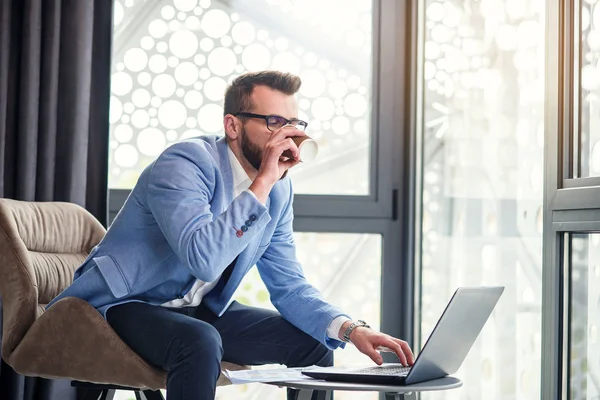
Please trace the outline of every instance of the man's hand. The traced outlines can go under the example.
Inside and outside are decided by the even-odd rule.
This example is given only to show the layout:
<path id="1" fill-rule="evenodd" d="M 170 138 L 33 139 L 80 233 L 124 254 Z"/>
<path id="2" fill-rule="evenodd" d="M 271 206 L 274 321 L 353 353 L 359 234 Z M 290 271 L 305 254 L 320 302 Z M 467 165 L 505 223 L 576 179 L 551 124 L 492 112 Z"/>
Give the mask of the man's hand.
<path id="1" fill-rule="evenodd" d="M 299 151 L 297 146 L 290 137 L 297 136 L 303 136 L 306 134 L 290 125 L 283 127 L 272 133 L 270 138 L 263 150 L 261 165 L 257 175 L 250 188 L 260 201 L 264 203 L 272 187 L 283 175 L 286 171 L 300 162 Z M 282 153 L 288 150 L 292 153 L 293 158 L 282 157 Z"/>
<path id="2" fill-rule="evenodd" d="M 395 353 L 399 359 L 400 363 L 404 366 L 414 365 L 414 357 L 409 345 L 406 342 L 383 333 L 377 332 L 369 328 L 359 326 L 352 331 L 350 335 L 350 340 L 358 350 L 370 357 L 376 364 L 380 365 L 384 362 L 382 356 L 378 353 L 377 348 L 382 347 L 386 347 Z M 340 330 L 342 337 L 345 330 L 351 322 L 346 322 Z"/>

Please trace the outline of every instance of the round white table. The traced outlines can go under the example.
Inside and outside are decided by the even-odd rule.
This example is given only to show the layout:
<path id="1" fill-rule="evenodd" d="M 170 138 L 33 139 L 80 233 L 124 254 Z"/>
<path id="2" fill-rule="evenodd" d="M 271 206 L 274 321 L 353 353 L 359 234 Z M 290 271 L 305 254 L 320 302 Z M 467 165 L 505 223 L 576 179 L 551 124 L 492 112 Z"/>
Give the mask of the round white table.
<path id="1" fill-rule="evenodd" d="M 432 380 L 411 385 L 401 386 L 396 386 L 353 383 L 324 381 L 322 380 L 307 380 L 291 382 L 282 382 L 270 383 L 278 386 L 292 388 L 300 390 L 297 400 L 310 400 L 312 395 L 313 389 L 319 391 L 319 400 L 327 400 L 331 399 L 331 394 L 333 390 L 350 391 L 375 391 L 385 393 L 386 400 L 406 400 L 416 398 L 415 392 L 447 390 L 457 388 L 462 386 L 462 381 L 457 378 L 448 376 L 440 379 Z"/>

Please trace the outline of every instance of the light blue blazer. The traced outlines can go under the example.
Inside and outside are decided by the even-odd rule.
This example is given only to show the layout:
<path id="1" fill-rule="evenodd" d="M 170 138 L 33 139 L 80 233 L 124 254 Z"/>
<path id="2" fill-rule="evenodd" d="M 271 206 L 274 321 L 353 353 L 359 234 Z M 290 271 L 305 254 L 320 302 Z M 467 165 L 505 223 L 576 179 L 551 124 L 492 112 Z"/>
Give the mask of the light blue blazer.
<path id="1" fill-rule="evenodd" d="M 48 307 L 64 297 L 73 296 L 86 300 L 104 316 L 111 306 L 134 301 L 159 305 L 185 295 L 197 279 L 207 282 L 215 281 L 233 260 L 239 258 L 227 283 L 223 278 L 202 300 L 217 315 L 222 315 L 232 300 L 233 294 L 247 272 L 255 265 L 270 294 L 272 303 L 286 320 L 332 349 L 344 345 L 341 341 L 326 337 L 326 330 L 333 319 L 344 314 L 321 298 L 320 293 L 306 281 L 301 266 L 296 259 L 292 228 L 293 215 L 292 206 L 293 194 L 290 178 L 282 179 L 273 187 L 265 206 L 247 191 L 234 199 L 232 172 L 225 138 L 211 136 L 191 139 L 171 146 L 143 171 L 136 185 L 102 241 L 96 246 L 75 273 L 74 282 L 50 303 Z"/>

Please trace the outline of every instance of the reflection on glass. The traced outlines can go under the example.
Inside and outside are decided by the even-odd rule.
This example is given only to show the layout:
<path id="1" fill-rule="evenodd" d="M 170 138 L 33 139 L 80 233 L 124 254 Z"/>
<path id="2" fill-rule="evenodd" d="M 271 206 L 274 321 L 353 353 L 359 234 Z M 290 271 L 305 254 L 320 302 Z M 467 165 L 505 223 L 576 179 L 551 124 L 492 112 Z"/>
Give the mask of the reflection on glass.
<path id="1" fill-rule="evenodd" d="M 595 0 L 579 1 L 581 5 L 580 23 L 581 35 L 580 50 L 581 56 L 580 63 L 581 67 L 580 74 L 580 137 L 581 145 L 580 158 L 581 177 L 594 176 L 600 176 L 600 3 Z"/>
<path id="2" fill-rule="evenodd" d="M 361 318 L 367 320 L 376 330 L 380 327 L 381 257 L 382 240 L 380 235 L 374 234 L 304 233 L 295 233 L 295 238 L 298 259 L 303 266 L 306 278 L 318 289 L 327 300 L 336 305 L 356 319 Z M 253 269 L 241 284 L 235 296 L 238 301 L 249 305 L 273 309 L 267 290 L 263 284 L 256 269 Z M 217 399 L 242 398 L 241 392 L 247 399 L 285 399 L 285 391 L 266 385 L 244 385 L 218 388 Z M 368 364 L 372 361 L 350 345 L 345 349 L 335 351 L 335 363 L 339 365 L 358 364 Z M 342 400 L 376 400 L 379 396 L 375 393 L 347 392 L 336 392 L 335 398 Z"/>
<path id="3" fill-rule="evenodd" d="M 570 400 L 594 400 L 600 398 L 600 344 L 598 340 L 598 329 L 600 325 L 600 234 L 573 234 L 571 241 L 571 277 L 570 300 L 571 309 L 570 322 Z"/>
<path id="4" fill-rule="evenodd" d="M 163 0 L 152 5 L 140 0 L 115 0 L 113 69 L 111 86 L 109 188 L 132 188 L 145 166 L 170 144 L 186 138 L 207 134 L 222 134 L 222 105 L 225 88 L 233 78 L 246 71 L 273 69 L 299 74 L 303 82 L 299 95 L 299 118 L 309 122 L 308 134 L 319 143 L 319 155 L 314 162 L 294 168 L 289 174 L 294 178 L 296 193 L 363 195 L 369 194 L 369 158 L 371 95 L 371 50 L 372 0 L 332 0 L 324 1 L 252 0 L 236 1 L 214 0 Z"/>
<path id="5" fill-rule="evenodd" d="M 504 285 L 506 290 L 457 375 L 466 383 L 461 389 L 421 395 L 422 399 L 540 399 L 541 319 L 541 242 L 543 158 L 544 66 L 544 0 L 488 0 L 475 2 L 467 0 L 425 0 L 424 4 L 423 83 L 423 146 L 421 331 L 423 344 L 457 286 Z"/>

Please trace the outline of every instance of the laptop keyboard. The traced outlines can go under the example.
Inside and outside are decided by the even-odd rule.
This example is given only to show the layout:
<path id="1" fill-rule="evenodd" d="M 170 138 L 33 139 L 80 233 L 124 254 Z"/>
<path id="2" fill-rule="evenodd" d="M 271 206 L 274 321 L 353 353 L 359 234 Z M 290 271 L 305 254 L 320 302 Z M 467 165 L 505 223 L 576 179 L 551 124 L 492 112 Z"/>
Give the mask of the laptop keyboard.
<path id="1" fill-rule="evenodd" d="M 360 370 L 355 371 L 355 373 L 371 374 L 380 375 L 405 375 L 409 372 L 411 367 L 404 367 L 396 365 L 389 365 L 387 366 L 382 366 L 365 368 Z"/>

